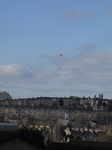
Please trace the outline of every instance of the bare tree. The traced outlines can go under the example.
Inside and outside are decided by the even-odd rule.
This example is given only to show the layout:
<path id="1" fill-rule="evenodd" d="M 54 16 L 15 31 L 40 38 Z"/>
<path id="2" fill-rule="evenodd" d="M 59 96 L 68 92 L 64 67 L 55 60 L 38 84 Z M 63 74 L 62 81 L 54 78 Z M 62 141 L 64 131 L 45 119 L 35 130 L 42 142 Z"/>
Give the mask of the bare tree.
<path id="1" fill-rule="evenodd" d="M 5 91 L 1 91 L 0 94 L 0 100 L 11 100 L 12 98 L 12 97 L 9 93 Z"/>

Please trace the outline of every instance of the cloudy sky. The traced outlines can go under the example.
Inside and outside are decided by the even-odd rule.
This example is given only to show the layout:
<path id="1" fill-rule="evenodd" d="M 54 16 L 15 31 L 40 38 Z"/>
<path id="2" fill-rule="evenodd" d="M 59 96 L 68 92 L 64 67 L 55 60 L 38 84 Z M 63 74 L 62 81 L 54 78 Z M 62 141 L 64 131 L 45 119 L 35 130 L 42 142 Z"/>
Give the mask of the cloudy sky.
<path id="1" fill-rule="evenodd" d="M 80 96 L 93 97 L 103 92 L 104 98 L 112 99 L 112 0 L 17 0 L 0 0 L 0 91 L 8 91 L 13 98 L 18 98 L 44 96 L 71 96 L 69 95 Z"/>

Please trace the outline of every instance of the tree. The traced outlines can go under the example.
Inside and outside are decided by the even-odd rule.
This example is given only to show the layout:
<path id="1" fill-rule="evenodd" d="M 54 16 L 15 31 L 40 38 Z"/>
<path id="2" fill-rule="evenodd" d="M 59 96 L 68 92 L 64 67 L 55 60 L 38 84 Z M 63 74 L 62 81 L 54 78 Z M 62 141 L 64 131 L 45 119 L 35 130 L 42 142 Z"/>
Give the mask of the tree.
<path id="1" fill-rule="evenodd" d="M 88 132 L 91 127 L 89 123 L 87 125 Z"/>
<path id="2" fill-rule="evenodd" d="M 46 138 L 42 135 L 42 131 L 41 131 L 38 129 L 24 127 L 22 128 L 20 128 L 19 131 L 19 137 L 33 144 L 38 147 L 43 148 L 41 149 L 45 148 L 44 143 L 44 138 Z"/>
<path id="3" fill-rule="evenodd" d="M 71 132 L 72 130 L 72 125 L 69 121 L 67 124 L 67 128 L 68 127 Z"/>
<path id="4" fill-rule="evenodd" d="M 112 111 L 112 100 L 110 100 L 108 106 L 108 111 Z"/>
<path id="5" fill-rule="evenodd" d="M 81 140 L 81 138 L 79 134 L 77 134 L 75 138 L 75 140 Z"/>
<path id="6" fill-rule="evenodd" d="M 59 106 L 62 107 L 64 106 L 64 102 L 63 99 L 59 99 Z"/>
<path id="7" fill-rule="evenodd" d="M 7 92 L 5 91 L 1 91 L 0 94 L 0 100 L 12 100 L 12 96 Z"/>

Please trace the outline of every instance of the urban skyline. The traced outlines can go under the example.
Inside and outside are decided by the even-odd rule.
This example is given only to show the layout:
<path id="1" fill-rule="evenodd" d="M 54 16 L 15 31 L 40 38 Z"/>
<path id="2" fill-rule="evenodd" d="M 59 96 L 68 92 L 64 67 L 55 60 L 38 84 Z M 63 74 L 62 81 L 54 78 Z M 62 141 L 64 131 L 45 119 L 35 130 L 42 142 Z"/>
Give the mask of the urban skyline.
<path id="1" fill-rule="evenodd" d="M 52 96 L 67 96 L 74 95 L 82 97 L 92 97 L 102 92 L 105 98 L 112 99 L 112 29 L 111 31 L 112 23 L 112 0 L 96 0 L 92 1 L 88 0 L 83 1 L 83 0 L 76 1 L 72 0 L 70 2 L 67 0 L 58 0 L 54 1 L 50 0 L 44 1 L 21 0 L 17 1 L 13 0 L 1 0 L 0 3 L 0 64 L 0 91 L 8 91 L 13 98 L 25 97 Z"/>

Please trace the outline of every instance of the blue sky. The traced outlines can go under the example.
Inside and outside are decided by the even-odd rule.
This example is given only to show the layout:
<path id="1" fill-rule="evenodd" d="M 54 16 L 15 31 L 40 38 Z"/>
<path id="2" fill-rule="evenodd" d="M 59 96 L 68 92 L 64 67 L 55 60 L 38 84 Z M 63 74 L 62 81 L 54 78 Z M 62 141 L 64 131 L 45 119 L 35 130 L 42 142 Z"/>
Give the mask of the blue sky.
<path id="1" fill-rule="evenodd" d="M 112 0 L 42 0 L 21 0 L 17 1 L 13 0 L 1 0 L 0 3 L 0 91 L 7 91 L 15 98 L 21 97 L 54 96 L 71 96 L 69 95 L 80 96 L 93 97 L 103 92 L 104 98 L 112 99 Z M 60 57 L 61 52 L 62 56 Z"/>

